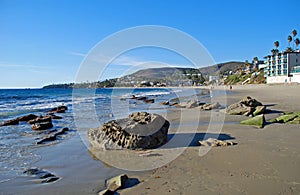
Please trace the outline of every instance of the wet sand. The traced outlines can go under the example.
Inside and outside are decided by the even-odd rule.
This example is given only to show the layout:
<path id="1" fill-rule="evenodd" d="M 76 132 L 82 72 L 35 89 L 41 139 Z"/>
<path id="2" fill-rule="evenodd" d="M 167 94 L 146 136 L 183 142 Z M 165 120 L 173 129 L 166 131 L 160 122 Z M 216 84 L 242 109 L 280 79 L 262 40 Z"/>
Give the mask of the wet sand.
<path id="1" fill-rule="evenodd" d="M 233 116 L 225 115 L 219 112 L 201 111 L 194 109 L 176 109 L 172 112 L 168 112 L 166 117 L 171 123 L 169 133 L 179 137 L 172 143 L 164 148 L 142 152 L 107 151 L 103 153 L 95 153 L 93 154 L 110 165 L 105 164 L 92 158 L 87 148 L 81 141 L 80 137 L 76 136 L 62 143 L 50 147 L 46 147 L 39 151 L 41 159 L 35 166 L 49 171 L 62 178 L 56 182 L 48 184 L 39 184 L 32 178 L 25 176 L 0 184 L 0 194 L 95 194 L 103 188 L 105 179 L 125 172 L 131 178 L 137 178 L 142 182 L 134 187 L 117 191 L 122 194 L 300 194 L 300 144 L 298 140 L 300 136 L 300 125 L 293 125 L 271 124 L 262 129 L 250 126 L 245 126 L 238 124 L 246 116 Z M 274 112 L 266 116 L 267 119 L 278 116 L 280 111 L 300 111 L 300 85 L 278 85 L 274 86 L 262 85 L 248 85 L 246 86 L 233 86 L 233 94 L 227 95 L 226 99 L 227 105 L 236 102 L 247 95 L 259 100 Z M 218 136 L 220 132 L 221 139 L 237 142 L 235 146 L 212 148 L 206 152 L 196 142 L 206 135 L 211 137 Z M 111 164 L 128 170 L 123 170 L 110 167 Z M 213 100 L 224 101 L 223 97 L 217 97 Z M 127 171 L 132 170 L 145 170 L 143 171 Z M 224 125 L 222 122 L 225 117 Z M 206 134 L 208 130 L 210 134 Z"/>

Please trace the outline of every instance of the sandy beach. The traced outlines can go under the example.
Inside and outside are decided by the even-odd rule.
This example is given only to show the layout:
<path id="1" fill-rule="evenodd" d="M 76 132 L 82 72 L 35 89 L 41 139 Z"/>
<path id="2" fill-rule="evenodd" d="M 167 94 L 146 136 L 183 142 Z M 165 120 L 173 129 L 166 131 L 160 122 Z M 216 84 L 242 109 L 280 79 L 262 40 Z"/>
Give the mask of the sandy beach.
<path id="1" fill-rule="evenodd" d="M 105 179 L 125 172 L 130 178 L 136 178 L 141 182 L 134 187 L 117 191 L 121 194 L 300 194 L 300 144 L 298 140 L 300 136 L 300 125 L 270 124 L 261 129 L 252 126 L 240 125 L 239 122 L 248 117 L 226 115 L 219 112 L 200 111 L 196 108 L 193 109 L 174 109 L 165 116 L 172 123 L 168 134 L 178 133 L 178 124 L 180 124 L 183 138 L 191 139 L 191 143 L 187 145 L 178 143 L 168 148 L 153 150 L 146 152 L 129 152 L 122 159 L 123 151 L 106 152 L 95 156 L 107 162 L 113 162 L 108 158 L 113 157 L 116 166 L 121 167 L 125 164 L 127 169 L 136 168 L 141 170 L 147 166 L 143 166 L 142 162 L 152 162 L 157 165 L 157 159 L 172 158 L 173 153 L 168 156 L 169 151 L 182 150 L 182 154 L 170 162 L 152 170 L 142 171 L 128 171 L 114 168 L 110 165 L 105 165 L 92 157 L 78 135 L 63 143 L 50 147 L 46 147 L 39 153 L 41 160 L 34 165 L 49 171 L 61 177 L 59 181 L 49 184 L 38 184 L 33 178 L 21 177 L 0 184 L 2 194 L 95 194 L 104 188 Z M 266 120 L 280 115 L 280 111 L 300 111 L 300 105 L 298 101 L 300 97 L 300 85 L 246 85 L 244 86 L 233 86 L 233 92 L 226 97 L 227 105 L 237 102 L 245 96 L 251 96 L 269 107 L 273 112 L 266 115 Z M 196 143 L 204 136 L 209 128 L 212 135 L 220 133 L 220 137 L 225 140 L 229 140 L 239 143 L 235 146 L 211 148 L 206 154 L 201 153 L 201 147 Z M 221 131 L 214 134 L 214 127 L 219 128 L 221 124 L 217 123 L 208 124 L 212 116 L 220 119 L 225 118 Z"/>

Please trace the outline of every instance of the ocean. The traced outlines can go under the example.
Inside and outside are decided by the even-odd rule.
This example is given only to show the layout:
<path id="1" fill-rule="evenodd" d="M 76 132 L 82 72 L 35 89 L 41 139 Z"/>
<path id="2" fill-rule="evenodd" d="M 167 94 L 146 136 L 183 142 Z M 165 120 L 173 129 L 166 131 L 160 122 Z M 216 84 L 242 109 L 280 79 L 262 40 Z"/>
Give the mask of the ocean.
<path id="1" fill-rule="evenodd" d="M 107 88 L 105 89 L 78 89 L 74 90 L 70 89 L 0 89 L 0 124 L 5 121 L 29 114 L 44 115 L 52 108 L 62 105 L 69 107 L 66 113 L 62 113 L 56 114 L 64 118 L 57 120 L 53 120 L 54 127 L 50 130 L 58 130 L 66 126 L 71 130 L 66 134 L 60 137 L 56 141 L 41 145 L 37 145 L 36 142 L 49 131 L 33 131 L 30 125 L 25 122 L 21 122 L 17 125 L 0 127 L 0 180 L 5 179 L 23 174 L 24 169 L 30 168 L 33 164 L 39 161 L 41 157 L 34 153 L 42 147 L 50 147 L 54 144 L 59 144 L 78 134 L 85 136 L 88 129 L 96 127 L 111 119 L 126 117 L 131 113 L 137 111 L 146 111 L 163 115 L 168 111 L 169 106 L 160 105 L 160 102 L 167 101 L 174 98 L 187 97 L 193 95 L 202 93 L 201 89 L 161 88 Z M 145 97 L 156 100 L 153 104 L 146 103 L 137 100 L 127 99 L 133 96 L 140 97 Z"/>

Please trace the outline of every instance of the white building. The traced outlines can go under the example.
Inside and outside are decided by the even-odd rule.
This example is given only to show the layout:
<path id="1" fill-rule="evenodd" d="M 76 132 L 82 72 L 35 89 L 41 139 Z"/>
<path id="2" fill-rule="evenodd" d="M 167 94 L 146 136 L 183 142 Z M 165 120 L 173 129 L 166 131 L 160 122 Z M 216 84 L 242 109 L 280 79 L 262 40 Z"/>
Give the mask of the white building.
<path id="1" fill-rule="evenodd" d="M 299 49 L 298 51 L 292 52 L 284 52 L 278 53 L 274 55 L 269 55 L 265 57 L 265 64 L 261 66 L 260 67 L 260 68 L 264 68 L 264 73 L 268 84 L 269 83 L 300 83 L 300 54 Z"/>

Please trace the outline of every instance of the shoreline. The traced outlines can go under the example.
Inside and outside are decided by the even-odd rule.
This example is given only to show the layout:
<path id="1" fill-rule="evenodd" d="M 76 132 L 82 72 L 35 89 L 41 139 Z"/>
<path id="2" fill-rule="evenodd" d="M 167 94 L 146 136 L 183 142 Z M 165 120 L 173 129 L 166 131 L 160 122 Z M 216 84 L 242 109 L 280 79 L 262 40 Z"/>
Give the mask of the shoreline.
<path id="1" fill-rule="evenodd" d="M 95 194 L 104 188 L 104 180 L 119 174 L 125 173 L 131 178 L 137 178 L 142 182 L 131 188 L 117 191 L 122 194 L 163 194 L 167 193 L 174 194 L 214 194 L 219 193 L 230 194 L 265 193 L 269 194 L 280 193 L 300 194 L 300 148 L 300 144 L 297 139 L 300 135 L 300 125 L 288 125 L 274 124 L 268 125 L 263 129 L 259 129 L 249 126 L 242 126 L 238 122 L 248 117 L 240 116 L 225 115 L 225 122 L 220 133 L 225 137 L 238 143 L 236 146 L 213 148 L 204 155 L 199 155 L 200 147 L 195 144 L 189 145 L 179 157 L 163 166 L 149 171 L 136 172 L 120 170 L 106 165 L 100 161 L 93 159 L 78 135 L 71 138 L 59 144 L 43 148 L 38 153 L 42 159 L 33 165 L 49 171 L 63 178 L 59 181 L 49 184 L 39 184 L 31 177 L 19 177 L 10 181 L 0 183 L 1 191 L 8 194 L 15 193 L 29 194 L 54 193 Z M 240 86 L 233 86 L 233 93 L 227 94 L 226 99 L 227 105 L 231 104 L 248 95 L 269 106 L 269 109 L 280 111 L 300 111 L 300 104 L 296 103 L 300 99 L 299 85 L 244 85 Z M 184 133 L 188 133 L 192 136 L 194 132 L 198 135 L 206 133 L 208 125 L 204 123 L 211 120 L 211 114 L 221 114 L 217 112 L 201 111 L 200 120 L 203 124 L 199 126 L 197 122 L 198 110 L 194 109 L 169 109 L 173 111 L 167 113 L 166 118 L 172 123 L 168 133 L 175 133 L 178 129 L 178 124 L 182 122 Z M 267 118 L 273 117 L 277 114 L 267 116 Z M 187 116 L 181 121 L 182 115 Z M 148 159 L 153 157 L 142 157 Z"/>

